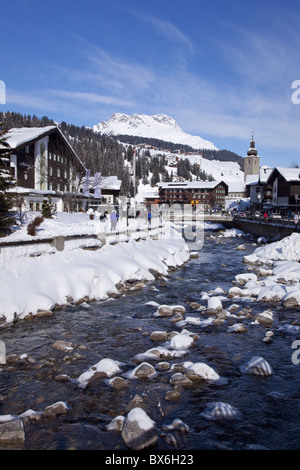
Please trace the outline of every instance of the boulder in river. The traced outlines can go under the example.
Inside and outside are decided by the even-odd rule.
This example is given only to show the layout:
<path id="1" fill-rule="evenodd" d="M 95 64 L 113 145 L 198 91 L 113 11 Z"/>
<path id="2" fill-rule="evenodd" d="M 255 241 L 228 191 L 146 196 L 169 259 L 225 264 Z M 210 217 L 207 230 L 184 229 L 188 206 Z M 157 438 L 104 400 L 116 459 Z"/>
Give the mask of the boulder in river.
<path id="1" fill-rule="evenodd" d="M 241 372 L 245 373 L 262 376 L 269 376 L 273 373 L 271 365 L 262 357 L 258 356 L 254 356 L 249 362 L 241 367 Z"/>
<path id="2" fill-rule="evenodd" d="M 122 431 L 122 437 L 124 441 L 128 448 L 135 450 L 140 450 L 144 449 L 153 445 L 157 442 L 158 438 L 154 423 L 150 417 L 146 413 L 142 408 L 136 407 L 131 410 L 126 417 Z"/>
<path id="3" fill-rule="evenodd" d="M 16 418 L 16 420 L 1 422 L 0 425 L 0 446 L 6 446 L 13 447 L 18 446 L 18 447 L 23 445 L 25 441 L 25 434 L 22 420 Z"/>

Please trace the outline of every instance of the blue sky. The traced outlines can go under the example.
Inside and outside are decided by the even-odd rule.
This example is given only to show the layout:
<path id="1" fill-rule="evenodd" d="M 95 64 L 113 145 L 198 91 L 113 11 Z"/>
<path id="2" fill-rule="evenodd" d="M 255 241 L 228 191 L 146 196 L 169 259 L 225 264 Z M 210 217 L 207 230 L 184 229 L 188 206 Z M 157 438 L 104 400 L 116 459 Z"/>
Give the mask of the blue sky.
<path id="1" fill-rule="evenodd" d="M 114 112 L 130 114 L 152 114 L 164 113 L 174 118 L 184 131 L 212 141 L 218 148 L 230 150 L 245 156 L 253 132 L 262 164 L 273 166 L 289 166 L 295 162 L 300 165 L 300 104 L 292 103 L 293 82 L 300 79 L 300 3 L 296 0 L 209 0 L 152 0 L 148 2 L 135 0 L 86 0 L 82 2 L 67 0 L 11 0 L 7 2 L 0 0 L 1 16 L 0 80 L 6 83 L 6 104 L 0 104 L 0 110 L 47 117 L 81 126 L 90 126 L 109 119 Z"/>

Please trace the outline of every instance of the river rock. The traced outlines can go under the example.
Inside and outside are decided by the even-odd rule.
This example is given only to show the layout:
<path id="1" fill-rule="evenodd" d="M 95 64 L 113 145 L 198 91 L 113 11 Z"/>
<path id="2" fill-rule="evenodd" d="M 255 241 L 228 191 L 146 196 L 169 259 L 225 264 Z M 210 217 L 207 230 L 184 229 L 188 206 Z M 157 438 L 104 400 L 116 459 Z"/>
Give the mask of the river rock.
<path id="1" fill-rule="evenodd" d="M 48 317 L 52 316 L 55 314 L 50 310 L 38 310 L 36 314 L 34 315 L 37 317 L 45 318 Z"/>
<path id="2" fill-rule="evenodd" d="M 53 348 L 62 351 L 69 351 L 73 350 L 73 344 L 71 342 L 60 340 L 58 340 L 53 344 Z"/>
<path id="3" fill-rule="evenodd" d="M 285 308 L 295 308 L 299 306 L 299 299 L 296 298 L 292 296 L 291 296 L 284 299 L 283 300 L 283 304 Z"/>
<path id="4" fill-rule="evenodd" d="M 186 376 L 183 374 L 178 372 L 178 373 L 173 374 L 173 375 L 170 379 L 170 384 L 173 385 L 191 386 L 192 385 L 192 381 Z"/>
<path id="5" fill-rule="evenodd" d="M 169 370 L 171 366 L 169 362 L 161 362 L 157 364 L 156 369 L 161 371 L 168 370 Z"/>
<path id="6" fill-rule="evenodd" d="M 115 377 L 109 381 L 110 384 L 115 390 L 120 391 L 127 389 L 129 386 L 128 382 L 124 379 L 120 377 Z"/>
<path id="7" fill-rule="evenodd" d="M 189 426 L 180 419 L 176 418 L 178 419 L 174 419 L 171 425 L 165 425 L 162 427 L 162 431 L 165 432 L 173 430 L 178 430 L 182 432 L 188 433 L 190 429 Z"/>
<path id="8" fill-rule="evenodd" d="M 166 305 L 160 305 L 157 310 L 157 314 L 158 316 L 167 317 L 171 317 L 173 314 L 173 309 L 170 307 Z"/>
<path id="9" fill-rule="evenodd" d="M 182 332 L 184 333 L 179 333 L 175 335 L 172 337 L 170 345 L 172 349 L 179 350 L 185 350 L 191 347 L 194 342 L 193 336 L 191 335 L 187 332 Z"/>
<path id="10" fill-rule="evenodd" d="M 157 342 L 163 342 L 167 340 L 167 333 L 164 331 L 155 331 L 151 333 L 150 338 L 152 341 Z"/>
<path id="11" fill-rule="evenodd" d="M 266 326 L 271 326 L 273 322 L 273 314 L 271 310 L 267 310 L 263 312 L 258 314 L 255 318 L 257 322 L 261 325 Z"/>
<path id="12" fill-rule="evenodd" d="M 269 376 L 273 373 L 271 365 L 262 357 L 258 356 L 254 356 L 249 362 L 241 367 L 241 372 L 245 373 L 262 376 Z"/>
<path id="13" fill-rule="evenodd" d="M 184 314 L 186 311 L 185 307 L 180 305 L 176 305 L 172 307 L 173 314 Z"/>
<path id="14" fill-rule="evenodd" d="M 241 323 L 235 323 L 235 324 L 230 326 L 228 329 L 229 332 L 242 333 L 246 332 L 247 330 L 245 326 Z"/>
<path id="15" fill-rule="evenodd" d="M 52 417 L 63 414 L 65 414 L 68 412 L 69 408 L 67 404 L 64 402 L 60 401 L 56 403 L 45 408 L 44 412 L 44 416 L 45 415 Z"/>
<path id="16" fill-rule="evenodd" d="M 212 402 L 207 404 L 206 409 L 200 414 L 203 416 L 207 419 L 211 420 L 236 419 L 240 419 L 242 416 L 241 412 L 231 405 L 227 403 L 221 402 Z"/>
<path id="17" fill-rule="evenodd" d="M 166 392 L 165 397 L 164 397 L 166 401 L 175 401 L 179 399 L 181 395 L 179 388 L 180 387 L 175 386 L 173 390 L 170 390 Z"/>
<path id="18" fill-rule="evenodd" d="M 22 420 L 20 419 L 4 422 L 0 422 L 0 445 L 5 446 L 19 446 L 24 444 L 25 440 L 25 434 Z"/>
<path id="19" fill-rule="evenodd" d="M 191 302 L 190 304 L 190 308 L 194 310 L 198 309 L 202 306 L 198 303 L 196 302 Z"/>
<path id="20" fill-rule="evenodd" d="M 121 415 L 119 415 L 110 422 L 106 427 L 107 430 L 110 431 L 116 431 L 120 432 L 122 431 L 125 420 L 125 417 Z"/>
<path id="21" fill-rule="evenodd" d="M 211 367 L 206 364 L 202 362 L 196 362 L 198 363 L 194 363 L 187 368 L 184 373 L 186 377 L 193 381 L 200 380 L 204 380 L 219 381 L 221 378 Z"/>
<path id="22" fill-rule="evenodd" d="M 138 366 L 131 372 L 131 376 L 137 377 L 140 378 L 145 378 L 155 374 L 155 370 L 153 366 L 145 361 Z"/>
<path id="23" fill-rule="evenodd" d="M 128 448 L 135 450 L 141 450 L 153 445 L 157 442 L 158 438 L 155 428 L 154 423 L 142 408 L 136 407 L 131 410 L 126 417 L 124 425 L 122 431 L 122 437 L 124 441 Z"/>
<path id="24" fill-rule="evenodd" d="M 211 315 L 211 314 L 213 315 L 222 310 L 223 309 L 221 300 L 219 297 L 215 296 L 208 298 L 207 305 L 206 314 Z"/>

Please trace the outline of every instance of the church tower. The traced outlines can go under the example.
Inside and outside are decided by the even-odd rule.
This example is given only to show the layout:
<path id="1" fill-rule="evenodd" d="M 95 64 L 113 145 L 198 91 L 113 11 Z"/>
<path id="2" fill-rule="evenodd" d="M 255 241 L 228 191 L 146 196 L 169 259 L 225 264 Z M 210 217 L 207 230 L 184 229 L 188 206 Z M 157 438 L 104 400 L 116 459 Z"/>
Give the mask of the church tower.
<path id="1" fill-rule="evenodd" d="M 246 181 L 248 175 L 257 175 L 259 178 L 260 162 L 260 158 L 258 155 L 257 149 L 255 147 L 255 143 L 253 133 L 252 135 L 252 139 L 250 143 L 250 147 L 248 151 L 247 150 L 247 155 L 244 159 L 244 181 Z"/>

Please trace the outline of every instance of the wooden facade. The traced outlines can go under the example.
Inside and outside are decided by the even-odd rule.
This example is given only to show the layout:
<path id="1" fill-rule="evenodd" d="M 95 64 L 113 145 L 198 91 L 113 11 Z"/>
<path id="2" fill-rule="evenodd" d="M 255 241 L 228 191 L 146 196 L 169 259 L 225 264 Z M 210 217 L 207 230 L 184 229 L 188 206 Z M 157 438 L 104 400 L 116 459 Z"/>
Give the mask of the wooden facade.
<path id="1" fill-rule="evenodd" d="M 216 208 L 220 209 L 225 207 L 225 198 L 228 194 L 228 185 L 222 181 L 211 181 L 209 182 L 197 181 L 192 182 L 172 183 L 158 183 L 159 195 L 159 199 L 160 203 L 165 203 L 171 205 L 176 203 L 183 204 L 190 204 L 195 206 L 198 204 L 203 206 L 206 208 Z"/>
<path id="2" fill-rule="evenodd" d="M 300 168 L 287 168 L 275 167 L 269 176 L 267 182 L 268 188 L 272 188 L 272 205 L 279 210 L 290 210 L 294 211 L 300 209 L 299 205 L 300 201 Z"/>
<path id="3" fill-rule="evenodd" d="M 3 169 L 13 177 L 17 183 L 16 191 L 24 196 L 27 202 L 29 210 L 39 210 L 41 203 L 45 197 L 51 196 L 57 205 L 60 201 L 60 210 L 64 210 L 62 198 L 59 196 L 76 192 L 80 198 L 79 188 L 80 180 L 85 175 L 86 170 L 83 164 L 67 140 L 57 126 L 48 126 L 39 128 L 16 128 L 12 129 L 4 136 L 9 147 L 0 147 L 0 159 L 5 154 L 5 158 L 1 160 Z M 82 200 L 76 207 L 81 209 L 84 205 Z"/>

